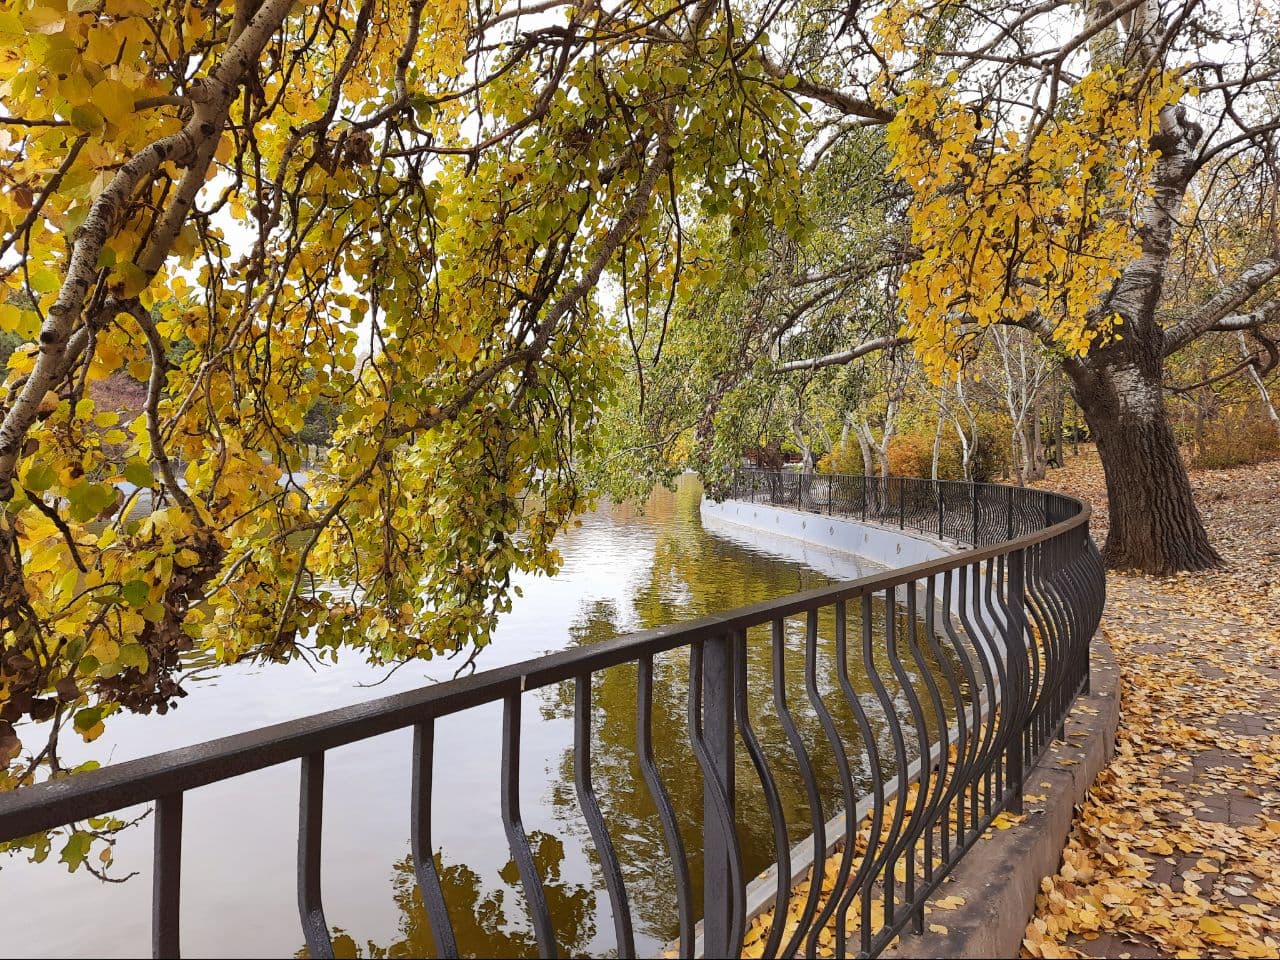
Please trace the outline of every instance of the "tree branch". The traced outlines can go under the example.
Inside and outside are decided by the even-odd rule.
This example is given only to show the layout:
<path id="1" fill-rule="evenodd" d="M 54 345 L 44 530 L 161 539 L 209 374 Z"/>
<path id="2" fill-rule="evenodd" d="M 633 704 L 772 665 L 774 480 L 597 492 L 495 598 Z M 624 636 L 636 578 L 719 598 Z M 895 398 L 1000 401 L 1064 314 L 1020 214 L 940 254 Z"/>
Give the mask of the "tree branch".
<path id="1" fill-rule="evenodd" d="M 1233 313 L 1268 283 L 1280 275 L 1280 257 L 1269 257 L 1255 263 L 1246 269 L 1234 280 L 1227 284 L 1195 314 L 1164 330 L 1163 347 L 1164 356 L 1171 355 L 1210 330 L 1237 330 L 1249 328 L 1268 321 L 1268 317 L 1276 313 L 1277 301 L 1271 301 L 1251 313 L 1239 314 Z"/>
<path id="2" fill-rule="evenodd" d="M 811 358 L 790 361 L 776 365 L 773 369 L 774 373 L 784 373 L 805 370 L 814 370 L 829 366 L 845 364 L 873 352 L 905 345 L 911 342 L 911 337 L 887 337 L 867 341 L 849 350 Z"/>
<path id="3" fill-rule="evenodd" d="M 116 227 L 116 220 L 135 188 L 157 172 L 165 162 L 172 162 L 194 174 L 201 158 L 206 162 L 199 171 L 201 181 L 213 148 L 225 127 L 228 109 L 245 77 L 256 67 L 260 54 L 291 9 L 293 0 L 265 0 L 222 58 L 204 80 L 190 83 L 190 98 L 195 105 L 192 117 L 181 130 L 152 142 L 120 166 L 105 189 L 94 200 L 72 244 L 63 281 L 40 332 L 40 352 L 32 372 L 0 423 L 0 502 L 11 500 L 23 439 L 35 419 L 40 401 L 60 377 L 70 334 L 83 313 L 86 299 L 97 279 L 99 255 Z M 153 237 L 143 262 L 156 265 L 168 252 L 168 247 L 154 242 L 164 231 Z M 182 204 L 177 202 L 171 211 L 176 217 Z"/>
<path id="4" fill-rule="evenodd" d="M 817 83 L 800 76 L 796 76 L 796 83 L 791 92 L 823 103 L 834 108 L 844 114 L 860 117 L 878 124 L 886 124 L 893 120 L 895 115 L 894 111 L 876 105 L 864 99 L 854 96 L 836 88 Z M 766 73 L 775 80 L 783 80 L 789 73 L 780 65 L 766 57 L 762 57 L 762 64 Z"/>

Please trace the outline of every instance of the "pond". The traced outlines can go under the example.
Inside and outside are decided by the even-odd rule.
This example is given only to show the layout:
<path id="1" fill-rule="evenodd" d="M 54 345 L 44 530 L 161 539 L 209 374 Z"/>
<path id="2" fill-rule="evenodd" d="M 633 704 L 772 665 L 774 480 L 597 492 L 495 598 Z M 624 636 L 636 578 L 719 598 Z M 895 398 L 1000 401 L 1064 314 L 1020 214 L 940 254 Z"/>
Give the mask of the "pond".
<path id="1" fill-rule="evenodd" d="M 643 509 L 609 505 L 589 514 L 559 542 L 565 565 L 555 578 L 531 578 L 476 664 L 480 670 L 877 571 L 874 563 L 727 526 L 704 527 L 699 514 L 700 486 L 686 476 L 674 491 L 659 491 Z M 181 943 L 185 956 L 304 956 L 294 894 L 299 766 L 291 763 L 189 792 L 185 799 Z M 411 731 L 403 730 L 327 753 L 322 888 L 338 956 L 401 957 L 432 955 L 432 939 L 412 867 L 409 817 Z M 536 956 L 536 944 L 499 815 L 501 705 L 495 704 L 436 722 L 433 843 L 462 953 L 476 956 Z M 190 694 L 167 716 L 120 716 L 94 744 L 65 743 L 64 762 L 117 762 L 448 679 L 458 666 L 448 661 L 413 663 L 389 675 L 352 655 L 334 664 L 243 664 L 200 671 L 186 684 Z M 522 815 L 547 889 L 562 951 L 575 955 L 608 953 L 614 943 L 609 901 L 573 785 L 573 690 L 563 684 L 525 695 L 521 770 Z M 110 883 L 50 861 L 0 860 L 0 902 L 4 903 L 10 954 L 49 956 L 135 956 L 149 953 L 151 831 L 148 819 L 119 835 Z M 593 687 L 595 787 L 624 869 L 641 954 L 657 953 L 677 933 L 674 886 L 659 822 L 635 761 L 636 669 L 628 664 L 598 674 Z M 701 781 L 686 730 L 687 651 L 674 651 L 654 664 L 654 753 L 685 827 L 696 891 L 700 886 Z M 749 700 L 754 724 L 775 766 L 794 842 L 809 835 L 809 819 L 799 776 L 771 700 L 769 634 L 749 635 Z M 839 808 L 834 762 L 804 701 L 803 672 L 804 622 L 785 623 L 786 687 L 824 789 L 824 816 Z M 769 821 L 750 763 L 738 747 L 739 829 L 749 878 L 775 859 Z M 852 716 L 840 698 L 831 651 L 833 627 L 828 616 L 820 622 L 819 686 L 849 742 L 856 775 L 864 786 L 872 774 L 857 747 Z M 854 678 L 869 713 L 879 712 L 864 678 Z"/>

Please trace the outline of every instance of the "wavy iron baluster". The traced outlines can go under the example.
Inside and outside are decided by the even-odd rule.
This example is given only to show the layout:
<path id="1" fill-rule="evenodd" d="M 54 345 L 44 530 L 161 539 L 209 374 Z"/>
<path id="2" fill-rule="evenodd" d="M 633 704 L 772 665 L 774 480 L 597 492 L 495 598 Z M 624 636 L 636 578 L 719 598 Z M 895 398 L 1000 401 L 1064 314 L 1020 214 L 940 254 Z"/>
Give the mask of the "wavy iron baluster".
<path id="1" fill-rule="evenodd" d="M 830 895 L 810 930 L 805 952 L 811 960 L 816 956 L 819 937 L 838 905 L 836 892 L 844 889 L 849 875 L 855 844 L 856 824 L 855 820 L 857 799 L 847 755 L 833 717 L 820 696 L 817 686 L 817 668 L 818 610 L 810 610 L 806 619 L 805 684 L 807 698 L 819 720 L 821 727 L 832 750 L 835 761 L 844 803 L 846 839 Z M 824 862 L 819 861 L 815 851 L 814 885 L 822 887 Z"/>
<path id="2" fill-rule="evenodd" d="M 415 874 L 430 924 L 434 944 L 438 957 L 458 957 L 458 951 L 454 929 L 441 885 L 431 841 L 434 735 L 434 718 L 428 718 L 414 725 L 411 797 L 411 848 Z"/>
<path id="3" fill-rule="evenodd" d="M 519 763 L 520 757 L 521 694 L 514 692 L 504 697 L 501 791 L 501 813 L 510 849 L 518 871 L 538 943 L 540 957 L 555 958 L 558 954 L 556 939 L 546 900 L 544 888 L 521 820 L 519 791 L 520 777 Z"/>
<path id="4" fill-rule="evenodd" d="M 926 579 L 924 634 L 929 650 L 943 677 L 955 716 L 955 764 L 953 768 L 950 753 L 950 721 L 944 709 L 940 717 L 939 726 L 942 733 L 938 766 L 938 796 L 931 810 L 931 827 L 926 836 L 925 863 L 925 880 L 931 882 L 933 874 L 932 837 L 935 830 L 939 832 L 942 863 L 948 863 L 950 854 L 949 811 L 960 785 L 959 773 L 967 738 L 967 728 L 962 688 L 953 666 L 938 641 L 937 617 L 946 618 L 948 611 L 937 606 L 936 577 Z M 935 819 L 941 811 L 941 822 Z"/>
<path id="5" fill-rule="evenodd" d="M 761 956 L 776 957 L 786 923 L 776 922 L 776 918 L 785 917 L 791 894 L 791 872 L 790 841 L 782 805 L 774 777 L 750 719 L 746 670 L 746 633 L 739 630 L 734 639 L 738 662 L 742 667 L 735 672 L 735 710 L 738 729 L 761 785 L 770 817 L 774 840 L 777 884 L 774 902 L 774 921 L 771 925 Z M 680 956 L 692 956 L 691 951 L 682 951 Z"/>
<path id="6" fill-rule="evenodd" d="M 890 937 L 875 935 L 871 928 L 872 889 L 878 877 L 892 878 L 894 865 L 891 861 L 906 815 L 908 758 L 905 738 L 895 705 L 877 665 L 873 640 L 873 599 L 869 593 L 862 598 L 862 645 L 863 665 L 881 708 L 893 748 L 895 773 L 899 782 L 887 835 L 883 830 L 873 833 L 867 856 L 873 862 L 863 882 L 861 907 L 862 953 L 869 954 L 877 940 L 886 942 Z M 895 612 L 893 591 L 890 587 L 885 606 L 886 635 L 890 629 Z M 878 844 L 875 856 L 871 858 L 871 848 Z"/>
<path id="7" fill-rule="evenodd" d="M 693 957 L 695 940 L 695 927 L 691 884 L 685 848 L 670 796 L 654 761 L 652 732 L 653 655 L 640 657 L 638 664 L 637 726 L 637 749 L 639 765 L 650 796 L 657 810 L 662 827 L 675 878 L 680 949 L 679 956 Z"/>
<path id="8" fill-rule="evenodd" d="M 816 777 L 807 751 L 788 705 L 785 683 L 785 633 L 783 620 L 775 619 L 771 625 L 774 706 L 796 761 L 805 788 L 812 828 L 813 848 L 813 881 L 798 920 L 797 928 L 781 952 L 781 956 L 793 956 L 804 938 L 813 919 L 821 892 L 822 867 L 826 849 L 824 816 Z"/>
<path id="9" fill-rule="evenodd" d="M 857 872 L 844 889 L 839 901 L 836 917 L 836 954 L 843 957 L 846 953 L 848 914 L 855 897 L 861 895 L 873 876 L 874 852 L 883 824 L 886 802 L 879 750 L 874 730 L 859 696 L 853 686 L 848 672 L 847 626 L 847 609 L 844 601 L 836 601 L 836 651 L 838 679 L 846 700 L 854 715 L 862 741 L 867 750 L 872 783 L 872 805 L 867 847 L 861 859 Z M 847 832 L 846 845 L 856 849 L 859 824 L 855 821 L 851 831 Z M 870 950 L 870 931 L 865 924 L 861 932 L 862 953 Z M 869 615 L 865 607 L 870 598 L 864 597 L 864 617 Z"/>
<path id="10" fill-rule="evenodd" d="M 965 827 L 966 795 L 974 783 L 981 743 L 980 734 L 983 722 L 982 712 L 982 696 L 984 688 L 980 688 L 970 655 L 955 624 L 956 610 L 953 606 L 953 573 L 957 575 L 962 584 L 954 602 L 962 608 L 964 601 L 963 583 L 965 568 L 961 567 L 957 571 L 947 570 L 943 575 L 941 610 L 942 630 L 964 673 L 964 687 L 969 693 L 968 703 L 962 698 L 957 702 L 957 730 L 958 740 L 956 764 L 952 777 L 955 784 L 956 815 L 955 834 L 957 846 L 963 846 L 966 834 Z M 944 824 L 944 836 L 949 835 Z M 968 715 L 972 711 L 971 723 Z"/>
<path id="11" fill-rule="evenodd" d="M 613 915 L 619 957 L 631 958 L 636 955 L 630 907 L 620 866 L 592 784 L 591 771 L 591 674 L 579 674 L 575 679 L 574 762 L 575 785 L 578 799 L 589 828 L 604 877 Z"/>
<path id="12" fill-rule="evenodd" d="M 900 657 L 897 635 L 896 591 L 892 588 L 886 590 L 886 650 L 889 662 L 907 706 L 915 732 L 918 752 L 916 801 L 890 857 L 895 861 L 906 853 L 906 865 L 904 885 L 904 905 L 911 905 L 914 899 L 916 845 L 927 821 L 927 796 L 930 792 L 932 744 L 922 702 Z M 886 923 L 893 927 L 897 903 L 894 874 L 890 870 L 884 880 Z M 911 634 L 914 630 L 915 595 L 916 583 L 912 581 L 905 585 L 908 615 L 907 626 L 909 647 Z M 905 793 L 909 788 L 909 772 L 905 767 L 900 773 L 900 789 Z M 918 933 L 922 931 L 923 913 L 914 913 Z"/>

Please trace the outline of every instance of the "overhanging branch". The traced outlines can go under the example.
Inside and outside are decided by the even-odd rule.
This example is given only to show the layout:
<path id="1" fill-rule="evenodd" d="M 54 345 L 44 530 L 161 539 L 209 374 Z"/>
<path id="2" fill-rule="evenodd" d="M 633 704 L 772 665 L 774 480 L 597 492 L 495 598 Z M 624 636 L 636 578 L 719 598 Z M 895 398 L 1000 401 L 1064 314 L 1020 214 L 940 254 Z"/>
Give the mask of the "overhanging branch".
<path id="1" fill-rule="evenodd" d="M 1196 313 L 1165 330 L 1163 348 L 1164 356 L 1170 356 L 1206 332 L 1248 329 L 1280 318 L 1280 300 L 1271 300 L 1252 311 L 1241 313 L 1235 312 L 1268 283 L 1280 275 L 1280 257 L 1269 257 L 1256 262 L 1246 269 L 1234 280 L 1227 284 Z"/>
<path id="2" fill-rule="evenodd" d="M 814 370 L 829 366 L 845 364 L 873 352 L 905 345 L 911 342 L 911 337 L 883 337 L 865 342 L 849 350 L 838 352 L 816 357 L 790 361 L 776 365 L 774 369 L 774 373 L 784 373 L 805 370 Z"/>

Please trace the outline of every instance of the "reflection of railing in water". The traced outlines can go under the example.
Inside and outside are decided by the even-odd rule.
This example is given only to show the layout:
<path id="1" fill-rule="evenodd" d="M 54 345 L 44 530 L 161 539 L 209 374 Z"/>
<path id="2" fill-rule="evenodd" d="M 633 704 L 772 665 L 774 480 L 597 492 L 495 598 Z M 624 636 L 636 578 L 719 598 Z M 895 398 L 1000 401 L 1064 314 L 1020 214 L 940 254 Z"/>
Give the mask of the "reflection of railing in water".
<path id="1" fill-rule="evenodd" d="M 751 770 L 760 783 L 779 861 L 775 895 L 790 897 L 789 828 L 777 781 L 780 761 L 797 772 L 805 790 L 815 850 L 829 849 L 829 831 L 848 833 L 865 813 L 873 843 L 859 861 L 851 843 L 840 857 L 834 895 L 824 906 L 814 883 L 785 942 L 780 924 L 765 944 L 767 955 L 809 949 L 826 930 L 841 951 L 876 953 L 906 925 L 921 923 L 924 900 L 999 811 L 1020 805 L 1023 772 L 1047 746 L 1088 676 L 1088 643 L 1101 612 L 1104 580 L 1080 502 L 1040 491 L 911 480 L 742 472 L 727 492 L 735 498 L 863 519 L 981 545 L 943 559 L 570 650 L 450 682 L 0 795 L 0 840 L 11 839 L 143 802 L 156 801 L 153 942 L 156 955 L 177 954 L 183 791 L 284 762 L 302 760 L 297 899 L 311 955 L 332 952 L 320 894 L 324 751 L 399 728 L 413 727 L 412 859 L 438 953 L 453 954 L 457 946 L 431 840 L 434 720 L 486 703 L 503 703 L 502 819 L 542 955 L 555 954 L 558 930 L 520 813 L 520 731 L 526 691 L 565 682 L 573 684 L 573 777 L 611 903 L 619 956 L 634 954 L 631 904 L 592 776 L 593 675 L 625 665 L 637 672 L 636 744 L 641 776 L 662 825 L 667 857 L 651 866 L 674 877 L 682 955 L 692 953 L 699 892 L 692 889 L 690 861 L 702 859 L 703 940 L 708 957 L 739 953 L 747 914 L 747 871 L 733 815 L 749 808 L 734 779 Z M 684 694 L 690 745 L 703 774 L 703 815 L 674 806 L 665 778 L 680 774 L 653 762 L 655 656 L 688 650 L 690 683 Z M 759 627 L 770 636 L 774 712 L 785 733 L 789 756 L 769 755 L 747 709 L 748 630 Z M 834 764 L 847 816 L 824 820 L 816 761 L 799 730 L 814 719 Z M 804 622 L 804 699 L 789 704 L 783 639 L 790 619 Z M 859 803 L 852 767 L 906 771 L 917 800 L 874 775 L 871 796 Z M 836 676 L 818 684 L 819 621 L 835 630 Z M 858 658 L 874 693 L 865 705 L 850 675 L 850 657 Z M 844 738 L 831 714 L 854 718 L 858 738 Z M 862 918 L 853 939 L 845 943 L 847 917 Z M 894 873 L 903 861 L 920 866 L 906 869 L 899 886 Z M 749 764 L 735 774 L 738 745 Z"/>

